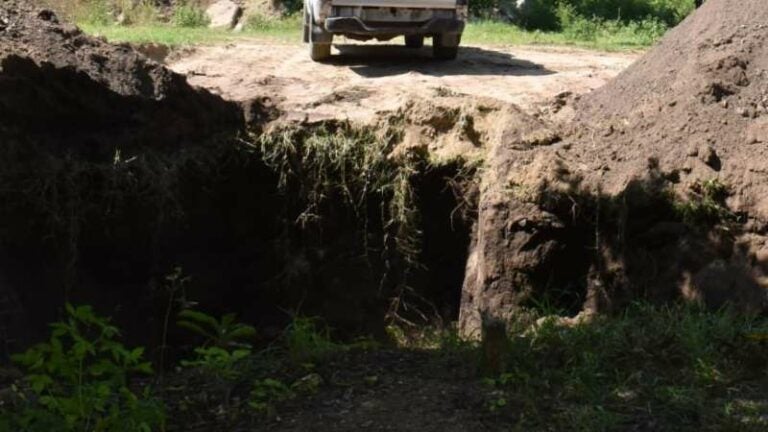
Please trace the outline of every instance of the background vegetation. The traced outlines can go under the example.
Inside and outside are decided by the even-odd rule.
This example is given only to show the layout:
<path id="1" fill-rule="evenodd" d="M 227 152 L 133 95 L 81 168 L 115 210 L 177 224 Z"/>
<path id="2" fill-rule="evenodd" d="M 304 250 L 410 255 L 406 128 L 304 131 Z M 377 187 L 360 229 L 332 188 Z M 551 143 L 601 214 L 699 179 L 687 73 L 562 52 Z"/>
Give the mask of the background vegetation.
<path id="1" fill-rule="evenodd" d="M 469 2 L 472 20 L 466 32 L 465 40 L 470 43 L 497 44 L 542 44 L 575 45 L 603 49 L 634 49 L 646 47 L 653 43 L 669 28 L 677 24 L 693 10 L 693 0 L 527 0 L 523 6 L 517 8 L 515 0 L 474 0 Z M 297 0 L 284 0 L 273 7 L 267 1 L 251 0 L 245 3 L 246 13 L 243 30 L 237 33 L 207 29 L 208 20 L 204 12 L 208 0 L 180 0 L 172 2 L 165 0 L 47 0 L 59 11 L 77 22 L 89 32 L 105 36 L 112 40 L 131 42 L 156 42 L 174 45 L 223 41 L 236 37 L 247 36 L 296 41 L 300 36 L 302 2 Z"/>

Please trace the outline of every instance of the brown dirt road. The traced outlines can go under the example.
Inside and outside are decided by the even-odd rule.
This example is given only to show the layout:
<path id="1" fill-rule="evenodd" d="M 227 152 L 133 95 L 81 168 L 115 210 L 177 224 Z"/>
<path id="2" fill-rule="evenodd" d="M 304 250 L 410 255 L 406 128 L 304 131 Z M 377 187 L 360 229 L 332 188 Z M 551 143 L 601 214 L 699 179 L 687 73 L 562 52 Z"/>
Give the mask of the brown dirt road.
<path id="1" fill-rule="evenodd" d="M 314 63 L 309 58 L 306 47 L 300 44 L 268 43 L 261 41 L 248 41 L 226 45 L 197 47 L 191 52 L 177 54 L 169 61 L 171 69 L 187 75 L 191 84 L 207 88 L 229 100 L 242 101 L 266 97 L 282 112 L 285 119 L 302 120 L 347 119 L 366 122 L 375 120 L 380 112 L 396 110 L 415 97 L 431 97 L 438 93 L 456 93 L 479 97 L 489 97 L 516 104 L 528 110 L 562 92 L 585 93 L 600 86 L 623 70 L 637 58 L 637 53 L 605 53 L 569 48 L 463 46 L 456 61 L 440 62 L 432 59 L 430 46 L 416 51 L 392 44 L 335 45 L 333 59 L 327 64 Z"/>

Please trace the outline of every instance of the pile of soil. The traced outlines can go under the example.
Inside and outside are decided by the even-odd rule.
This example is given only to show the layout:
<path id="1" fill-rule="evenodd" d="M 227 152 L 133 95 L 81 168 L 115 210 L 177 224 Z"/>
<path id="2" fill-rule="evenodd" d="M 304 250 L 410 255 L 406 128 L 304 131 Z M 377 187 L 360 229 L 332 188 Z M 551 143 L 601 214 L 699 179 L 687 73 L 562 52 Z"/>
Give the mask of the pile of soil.
<path id="1" fill-rule="evenodd" d="M 683 297 L 717 307 L 729 302 L 752 312 L 765 310 L 768 275 L 768 113 L 768 10 L 762 0 L 711 0 L 666 36 L 655 48 L 603 88 L 585 96 L 553 117 L 560 122 L 560 141 L 548 147 L 520 151 L 510 140 L 494 143 L 482 193 L 479 218 L 465 280 L 461 322 L 465 334 L 477 334 L 483 310 L 508 318 L 518 306 L 543 299 L 571 313 L 613 310 L 631 299 L 670 300 Z"/>
<path id="2" fill-rule="evenodd" d="M 647 171 L 647 159 L 658 158 L 658 169 L 667 173 L 678 172 L 683 186 L 715 177 L 730 187 L 729 207 L 734 211 L 746 213 L 756 221 L 768 221 L 768 186 L 764 168 L 768 162 L 766 151 L 768 140 L 768 8 L 758 0 L 743 2 L 721 0 L 709 2 L 691 17 L 669 33 L 656 48 L 607 85 L 584 98 L 577 106 L 576 134 L 572 139 L 576 144 L 568 155 L 595 165 L 609 164 L 611 169 L 601 175 L 607 193 L 616 193 L 629 180 Z M 597 146 L 577 145 L 594 141 Z"/>
<path id="3" fill-rule="evenodd" d="M 91 145 L 95 142 L 106 143 L 112 148 L 131 144 L 154 145 L 172 145 L 190 141 L 199 142 L 222 131 L 240 128 L 243 123 L 239 107 L 207 92 L 188 85 L 185 78 L 153 62 L 126 45 L 113 45 L 83 34 L 77 27 L 60 22 L 54 12 L 26 1 L 3 0 L 0 6 L 0 127 L 38 138 L 53 138 L 59 146 L 69 143 Z"/>

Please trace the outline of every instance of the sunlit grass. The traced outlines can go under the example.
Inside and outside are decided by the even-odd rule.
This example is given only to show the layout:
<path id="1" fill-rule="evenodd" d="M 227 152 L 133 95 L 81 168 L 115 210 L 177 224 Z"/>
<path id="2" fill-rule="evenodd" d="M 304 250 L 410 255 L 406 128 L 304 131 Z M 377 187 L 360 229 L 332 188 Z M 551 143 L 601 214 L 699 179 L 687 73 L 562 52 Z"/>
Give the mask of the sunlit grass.
<path id="1" fill-rule="evenodd" d="M 637 50 L 643 49 L 653 44 L 661 32 L 657 29 L 648 29 L 640 25 L 619 26 L 602 24 L 578 29 L 574 31 L 553 32 L 529 31 L 505 23 L 493 21 L 478 21 L 467 24 L 462 43 L 469 45 L 509 46 L 520 45 L 538 45 L 571 46 L 608 51 Z M 242 39 L 252 39 L 299 43 L 301 39 L 301 22 L 297 16 L 279 20 L 251 19 L 243 31 L 236 32 L 203 28 L 186 28 L 160 24 L 144 26 L 126 26 L 87 24 L 80 25 L 88 33 L 104 37 L 113 42 L 146 43 L 157 43 L 175 46 L 181 46 L 230 42 Z"/>
<path id="2" fill-rule="evenodd" d="M 226 42 L 227 41 L 237 39 L 241 35 L 227 31 L 204 28 L 192 28 L 174 27 L 166 25 L 136 26 L 124 26 L 89 24 L 81 24 L 80 26 L 85 32 L 96 36 L 103 37 L 112 42 L 145 43 L 156 43 L 174 46 L 180 46 Z"/>
<path id="3" fill-rule="evenodd" d="M 605 51 L 615 51 L 638 50 L 651 46 L 663 34 L 663 29 L 653 28 L 649 29 L 639 24 L 622 26 L 613 24 L 600 24 L 596 23 L 585 31 L 578 29 L 568 29 L 558 32 L 530 31 L 498 21 L 481 21 L 470 23 L 465 30 L 463 41 L 470 44 L 495 45 L 539 45 L 572 46 Z"/>

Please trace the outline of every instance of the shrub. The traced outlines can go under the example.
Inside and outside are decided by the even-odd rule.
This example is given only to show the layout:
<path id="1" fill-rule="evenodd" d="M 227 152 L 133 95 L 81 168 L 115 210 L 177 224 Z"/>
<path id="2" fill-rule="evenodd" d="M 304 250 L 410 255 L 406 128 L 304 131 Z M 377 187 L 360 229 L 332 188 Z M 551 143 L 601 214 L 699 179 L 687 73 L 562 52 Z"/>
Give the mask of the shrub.
<path id="1" fill-rule="evenodd" d="M 557 10 L 557 16 L 562 29 L 566 36 L 572 39 L 583 41 L 592 41 L 596 40 L 601 26 L 600 22 L 594 19 L 590 20 L 582 16 L 577 14 L 572 6 L 560 5 Z"/>
<path id="2" fill-rule="evenodd" d="M 209 18 L 203 9 L 197 6 L 190 4 L 183 4 L 175 9 L 171 20 L 172 24 L 178 27 L 185 27 L 190 28 L 207 26 L 210 22 Z"/>
<path id="3" fill-rule="evenodd" d="M 315 361 L 330 353 L 340 348 L 330 339 L 330 330 L 315 319 L 296 317 L 284 333 L 284 340 L 290 357 L 296 364 Z"/>
<path id="4" fill-rule="evenodd" d="M 118 341 L 119 331 L 105 318 L 97 316 L 90 306 L 76 306 L 66 305 L 67 320 L 53 324 L 50 340 L 12 358 L 26 370 L 18 408 L 7 417 L 13 430 L 34 431 L 123 431 L 127 432 L 157 430 L 164 422 L 163 408 L 160 402 L 152 398 L 147 387 L 137 394 L 129 386 L 129 376 L 134 373 L 152 374 L 150 363 L 143 361 L 143 347 L 129 350 Z"/>
<path id="5" fill-rule="evenodd" d="M 112 6 L 105 0 L 88 0 L 81 3 L 78 1 L 73 9 L 74 17 L 78 22 L 84 22 L 97 25 L 106 25 L 112 23 L 114 19 Z"/>
<path id="6" fill-rule="evenodd" d="M 604 21 L 619 21 L 623 23 L 636 22 L 647 20 L 657 21 L 669 26 L 675 25 L 687 16 L 693 9 L 693 0 L 527 0 L 518 8 L 516 0 L 477 0 L 470 3 L 470 11 L 473 16 L 487 18 L 495 16 L 497 11 L 502 11 L 503 15 L 513 18 L 517 24 L 530 29 L 555 30 L 567 27 L 567 23 L 562 22 L 561 8 L 568 8 L 572 14 L 589 20 Z"/>
<path id="7" fill-rule="evenodd" d="M 123 21 L 120 23 L 127 25 L 146 25 L 156 23 L 159 19 L 159 13 L 156 6 L 152 0 L 143 0 L 136 2 L 133 0 L 118 0 L 116 6 L 116 10 L 119 10 L 123 17 Z"/>

